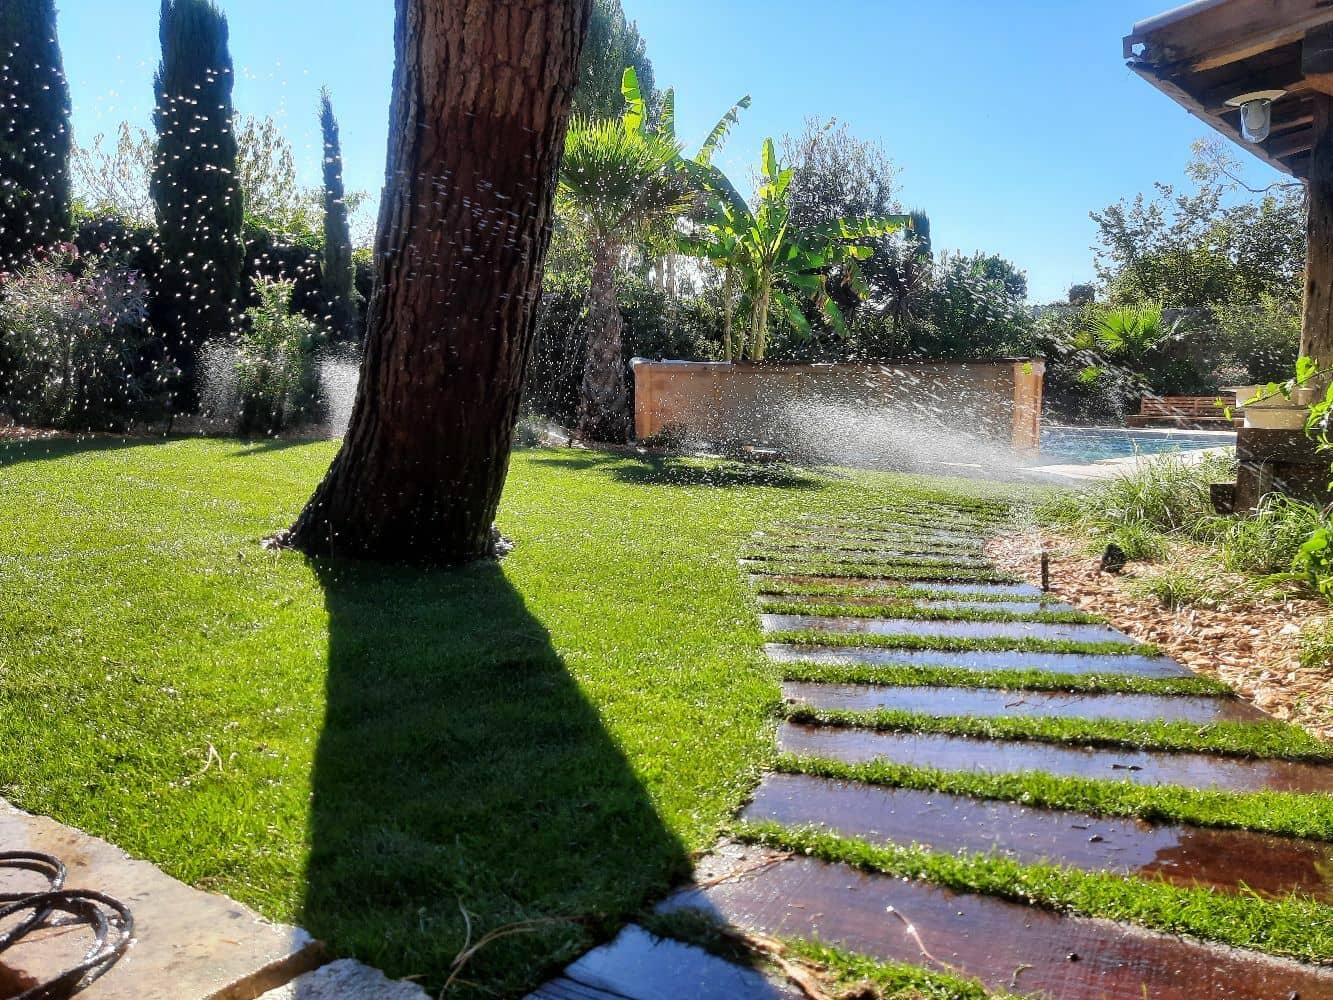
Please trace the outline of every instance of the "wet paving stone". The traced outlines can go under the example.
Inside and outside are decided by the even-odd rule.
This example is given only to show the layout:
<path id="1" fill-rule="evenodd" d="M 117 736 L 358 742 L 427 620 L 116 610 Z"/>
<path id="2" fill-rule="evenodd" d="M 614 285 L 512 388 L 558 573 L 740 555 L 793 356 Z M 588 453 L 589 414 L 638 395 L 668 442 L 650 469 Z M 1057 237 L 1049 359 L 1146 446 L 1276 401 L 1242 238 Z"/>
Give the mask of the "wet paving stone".
<path id="1" fill-rule="evenodd" d="M 785 722 L 779 727 L 778 742 L 780 751 L 853 763 L 877 760 L 918 767 L 992 774 L 1038 771 L 1057 776 L 1239 792 L 1272 791 L 1308 793 L 1333 793 L 1333 765 L 1277 760 L 1257 760 L 1191 752 L 1155 752 L 1126 749 L 1110 749 L 1018 740 L 1005 741 L 936 734 L 881 732 L 854 728 L 817 726 Z"/>
<path id="2" fill-rule="evenodd" d="M 586 953 L 560 976 L 527 996 L 526 1000 L 675 1000 L 686 997 L 713 1000 L 796 1000 L 804 995 L 788 985 L 776 983 L 755 969 L 738 966 L 701 949 L 674 940 L 660 938 L 631 923 L 610 943 Z"/>
<path id="3" fill-rule="evenodd" d="M 847 566 L 854 567 L 882 565 L 903 565 L 936 569 L 947 568 L 993 571 L 992 565 L 988 560 L 904 553 L 900 555 L 804 550 L 800 552 L 787 552 L 752 549 L 746 551 L 742 559 L 759 562 L 771 562 L 791 565 L 809 563 L 833 566 Z"/>
<path id="4" fill-rule="evenodd" d="M 1041 596 L 1042 592 L 1038 587 L 1023 583 L 941 582 L 937 583 L 905 584 L 925 593 L 946 593 L 964 595 L 1006 596 L 1020 598 Z M 767 585 L 783 584 L 789 586 L 824 587 L 829 586 L 867 588 L 885 588 L 883 581 L 822 575 L 780 574 L 751 574 L 750 582 L 761 590 Z"/>
<path id="5" fill-rule="evenodd" d="M 769 934 L 815 938 L 886 961 L 905 962 L 977 978 L 994 990 L 1075 1000 L 1289 1000 L 1333 1000 L 1333 971 L 1154 933 L 1106 921 L 1066 916 L 990 897 L 956 892 L 926 883 L 876 875 L 807 858 L 789 858 L 701 889 L 684 890 L 663 904 L 664 909 L 696 908 L 735 925 Z M 747 847 L 743 864 L 754 865 L 759 851 Z M 735 856 L 724 860 L 736 868 Z M 715 873 L 705 868 L 701 878 Z"/>
<path id="6" fill-rule="evenodd" d="M 783 695 L 790 702 L 822 710 L 849 711 L 891 710 L 938 716 L 966 716 L 986 718 L 1017 717 L 1183 722 L 1202 724 L 1259 722 L 1269 719 L 1265 713 L 1238 698 L 1171 695 L 1072 693 L 927 686 L 892 686 L 820 683 L 787 681 L 783 683 Z"/>
<path id="7" fill-rule="evenodd" d="M 867 647 L 835 647 L 767 642 L 765 649 L 770 658 L 778 662 L 803 662 L 835 665 L 854 664 L 934 668 L 946 667 L 984 671 L 1037 671 L 1073 675 L 1124 675 L 1149 678 L 1174 678 L 1194 676 L 1189 670 L 1170 658 L 1135 654 L 1039 653 L 1002 651 L 987 652 L 964 650 L 898 650 Z"/>
<path id="8" fill-rule="evenodd" d="M 773 540 L 757 539 L 752 542 L 753 550 L 771 554 L 782 554 L 782 558 L 793 558 L 797 556 L 809 556 L 823 559 L 846 558 L 873 560 L 912 559 L 935 557 L 950 557 L 965 558 L 973 562 L 985 562 L 982 550 L 949 546 L 939 546 L 905 543 L 900 545 L 784 544 Z"/>
<path id="9" fill-rule="evenodd" d="M 923 610 L 1002 612 L 1014 614 L 1036 614 L 1044 612 L 1066 612 L 1075 610 L 1071 605 L 1060 603 L 1043 603 L 1036 601 L 979 601 L 957 600 L 925 600 L 904 596 L 856 595 L 782 594 L 761 591 L 760 596 L 766 600 L 799 604 L 822 605 L 834 604 L 870 607 L 896 607 L 909 606 Z"/>
<path id="10" fill-rule="evenodd" d="M 1040 809 L 1017 804 L 914 789 L 883 788 L 804 775 L 769 773 L 741 817 L 748 821 L 773 821 L 786 826 L 819 826 L 839 834 L 879 843 L 917 844 L 939 853 L 995 853 L 1029 864 L 1047 863 L 1076 868 L 1163 879 L 1176 885 L 1209 887 L 1227 891 L 1251 890 L 1275 897 L 1300 891 L 1323 900 L 1333 900 L 1333 844 L 1234 830 L 1151 824 L 1132 818 L 1101 817 L 1078 812 Z"/>
<path id="11" fill-rule="evenodd" d="M 1029 639 L 1053 641 L 1106 642 L 1137 645 L 1137 640 L 1105 625 L 1060 623 L 945 621 L 929 619 L 892 619 L 774 614 L 761 614 L 762 629 L 767 632 L 792 632 L 819 631 L 837 634 L 868 634 L 890 636 L 933 636 L 964 639 Z"/>

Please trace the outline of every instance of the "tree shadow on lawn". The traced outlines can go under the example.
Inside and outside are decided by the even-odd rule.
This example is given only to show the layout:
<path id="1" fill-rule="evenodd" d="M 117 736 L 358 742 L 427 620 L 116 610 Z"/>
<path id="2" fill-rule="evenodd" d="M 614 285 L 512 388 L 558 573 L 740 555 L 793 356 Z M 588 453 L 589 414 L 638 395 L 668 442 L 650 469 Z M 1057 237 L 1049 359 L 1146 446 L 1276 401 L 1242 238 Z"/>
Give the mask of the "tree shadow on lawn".
<path id="1" fill-rule="evenodd" d="M 537 463 L 575 470 L 610 467 L 610 475 L 619 482 L 635 485 L 665 485 L 683 487 L 766 488 L 816 491 L 828 485 L 818 476 L 789 466 L 755 464 L 723 459 L 698 459 L 674 455 L 646 454 L 630 452 L 596 452 L 570 449 L 567 454 L 549 455 L 533 459 Z"/>
<path id="2" fill-rule="evenodd" d="M 397 977 L 416 975 L 434 997 L 443 985 L 456 955 L 495 931 L 514 930 L 487 943 L 468 961 L 455 985 L 458 995 L 521 995 L 600 939 L 609 938 L 627 917 L 689 875 L 687 851 L 658 816 L 642 784 L 552 645 L 550 636 L 495 563 L 444 572 L 315 559 L 325 594 L 329 633 L 327 712 L 314 760 L 303 924 L 341 955 L 353 954 Z"/>
<path id="3" fill-rule="evenodd" d="M 139 438 L 100 434 L 41 438 L 9 439 L 0 436 L 0 469 L 25 463 L 65 458 L 87 452 L 106 452 L 162 443 L 165 439 L 156 437 Z"/>

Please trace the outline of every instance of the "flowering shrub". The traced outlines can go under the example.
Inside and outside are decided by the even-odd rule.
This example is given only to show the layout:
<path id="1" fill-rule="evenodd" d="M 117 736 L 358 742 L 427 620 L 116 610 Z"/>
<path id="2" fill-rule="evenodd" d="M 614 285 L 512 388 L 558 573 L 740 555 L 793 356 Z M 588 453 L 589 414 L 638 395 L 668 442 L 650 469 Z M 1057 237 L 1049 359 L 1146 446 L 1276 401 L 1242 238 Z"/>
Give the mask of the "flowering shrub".
<path id="1" fill-rule="evenodd" d="M 294 282 L 260 279 L 255 287 L 261 303 L 245 312 L 246 322 L 237 348 L 236 371 L 240 402 L 238 431 L 243 434 L 274 434 L 289 426 L 316 419 L 319 415 L 317 349 L 321 338 L 319 327 L 309 319 L 290 312 Z"/>
<path id="2" fill-rule="evenodd" d="M 16 273 L 0 275 L 0 344 L 8 360 L 7 406 L 22 423 L 82 430 L 115 428 L 147 394 L 148 381 L 138 370 L 146 335 L 148 289 L 140 274 L 110 259 L 94 255 L 80 256 L 76 248 L 66 243 L 42 255 Z"/>

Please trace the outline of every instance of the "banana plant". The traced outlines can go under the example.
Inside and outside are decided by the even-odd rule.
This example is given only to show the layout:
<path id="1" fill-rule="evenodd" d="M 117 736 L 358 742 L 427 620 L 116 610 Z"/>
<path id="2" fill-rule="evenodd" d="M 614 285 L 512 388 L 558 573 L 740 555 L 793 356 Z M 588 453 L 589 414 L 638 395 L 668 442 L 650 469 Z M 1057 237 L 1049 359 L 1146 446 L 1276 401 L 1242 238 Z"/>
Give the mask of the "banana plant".
<path id="1" fill-rule="evenodd" d="M 708 162 L 698 163 L 689 171 L 709 193 L 711 209 L 700 232 L 680 238 L 681 251 L 708 260 L 724 270 L 724 350 L 731 361 L 733 337 L 732 300 L 738 289 L 749 303 L 749 329 L 739 354 L 760 362 L 765 358 L 771 314 L 778 309 L 802 336 L 812 335 L 803 302 L 811 301 L 837 333 L 846 336 L 845 319 L 827 292 L 828 272 L 837 267 L 856 294 L 864 297 L 869 293 L 857 264 L 874 254 L 869 242 L 913 225 L 910 216 L 896 215 L 872 219 L 841 219 L 825 225 L 798 230 L 792 226 L 788 196 L 794 172 L 780 163 L 771 137 L 762 147 L 760 183 L 751 206 L 722 172 Z"/>

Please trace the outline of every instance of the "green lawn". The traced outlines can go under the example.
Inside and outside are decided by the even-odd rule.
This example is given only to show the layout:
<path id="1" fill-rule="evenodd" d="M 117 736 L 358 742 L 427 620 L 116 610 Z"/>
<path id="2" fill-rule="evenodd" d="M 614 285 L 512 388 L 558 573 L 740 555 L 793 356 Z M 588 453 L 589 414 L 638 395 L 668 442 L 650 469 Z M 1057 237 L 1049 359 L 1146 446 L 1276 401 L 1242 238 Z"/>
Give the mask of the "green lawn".
<path id="1" fill-rule="evenodd" d="M 191 883 L 234 895 L 274 919 L 300 922 L 344 953 L 440 988 L 464 943 L 501 928 L 515 930 L 485 946 L 459 975 L 480 995 L 513 994 L 529 987 L 681 879 L 772 759 L 780 669 L 764 661 L 751 591 L 736 558 L 758 528 L 827 512 L 873 520 L 881 509 L 931 499 L 942 484 L 888 476 L 847 479 L 739 466 L 552 451 L 516 455 L 499 523 L 517 547 L 503 563 L 453 571 L 390 569 L 265 553 L 257 540 L 291 521 L 331 460 L 334 446 L 202 441 L 139 444 L 106 440 L 0 446 L 0 796 L 105 837 Z M 949 482 L 948 497 L 985 497 L 987 486 Z"/>

